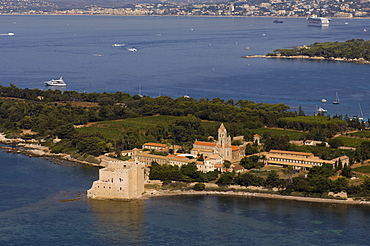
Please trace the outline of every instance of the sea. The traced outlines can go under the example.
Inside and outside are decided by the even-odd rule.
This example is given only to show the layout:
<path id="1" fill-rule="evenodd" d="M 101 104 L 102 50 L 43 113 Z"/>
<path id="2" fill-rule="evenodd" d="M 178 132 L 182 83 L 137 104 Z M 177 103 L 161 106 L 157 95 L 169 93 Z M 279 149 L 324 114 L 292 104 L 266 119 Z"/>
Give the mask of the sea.
<path id="1" fill-rule="evenodd" d="M 118 91 L 155 97 L 160 96 L 180 97 L 187 95 L 193 98 L 248 100 L 260 103 L 285 103 L 295 110 L 300 106 L 311 116 L 319 106 L 327 109 L 327 115 L 370 116 L 370 106 L 367 102 L 370 88 L 369 77 L 370 65 L 343 62 L 291 59 L 240 58 L 246 55 L 259 55 L 268 53 L 280 48 L 288 48 L 320 42 L 341 42 L 351 39 L 369 39 L 370 19 L 333 19 L 328 28 L 308 27 L 304 18 L 285 18 L 281 24 L 273 24 L 274 18 L 147 17 L 97 16 L 12 16 L 0 15 L 0 85 L 8 86 L 13 84 L 20 88 L 55 89 L 44 86 L 44 81 L 63 77 L 68 86 L 61 91 L 98 92 L 114 92 Z M 131 202 L 90 200 L 86 198 L 86 191 L 98 177 L 98 168 L 66 162 L 56 162 L 47 158 L 33 158 L 0 150 L 0 245 L 363 245 L 368 245 L 370 238 L 368 231 L 370 224 L 370 207 L 362 205 L 315 203 L 248 197 L 202 196 L 182 196 L 160 197 Z M 337 92 L 340 99 L 340 104 L 332 104 Z"/>
<path id="2" fill-rule="evenodd" d="M 151 17 L 103 16 L 8 16 L 2 15 L 0 19 L 0 74 L 0 85 L 8 86 L 13 84 L 21 88 L 36 88 L 46 90 L 51 88 L 45 86 L 44 81 L 62 77 L 68 85 L 61 90 L 74 90 L 80 92 L 126 92 L 132 94 L 140 94 L 152 97 L 165 96 L 176 98 L 186 95 L 196 99 L 205 98 L 211 99 L 215 98 L 253 101 L 257 103 L 284 103 L 296 111 L 300 105 L 307 115 L 312 115 L 320 106 L 327 110 L 327 115 L 370 116 L 370 106 L 367 102 L 370 89 L 369 77 L 370 65 L 345 62 L 291 59 L 240 58 L 247 55 L 263 55 L 278 49 L 289 48 L 321 42 L 342 42 L 352 39 L 361 39 L 368 40 L 370 35 L 370 19 L 333 19 L 328 27 L 314 27 L 308 26 L 305 18 L 284 18 L 281 24 L 273 23 L 274 18 L 218 17 Z M 340 104 L 332 105 L 336 98 L 336 92 L 339 96 Z M 326 99 L 328 103 L 322 103 L 322 99 Z M 10 33 L 15 35 L 3 35 Z"/>
<path id="3" fill-rule="evenodd" d="M 98 179 L 98 168 L 65 162 L 56 163 L 50 159 L 30 157 L 15 153 L 10 153 L 0 150 L 0 245 L 91 245 L 134 245 L 138 246 L 157 245 L 210 245 L 214 246 L 239 245 L 368 245 L 370 238 L 368 231 L 370 224 L 370 207 L 365 205 L 355 205 L 306 202 L 248 197 L 218 196 L 205 195 L 193 196 L 176 196 L 158 197 L 130 202 L 124 201 L 91 200 L 86 198 L 86 190 L 90 188 L 93 181 Z"/>

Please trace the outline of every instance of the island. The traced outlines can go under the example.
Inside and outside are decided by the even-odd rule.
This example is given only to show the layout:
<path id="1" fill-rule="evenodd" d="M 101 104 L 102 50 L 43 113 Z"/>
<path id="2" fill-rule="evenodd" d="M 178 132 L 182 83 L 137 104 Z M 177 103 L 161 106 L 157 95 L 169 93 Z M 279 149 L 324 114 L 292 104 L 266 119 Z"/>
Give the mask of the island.
<path id="1" fill-rule="evenodd" d="M 88 197 L 106 199 L 130 199 L 173 194 L 207 194 L 248 195 L 279 198 L 325 201 L 368 204 L 370 197 L 370 134 L 368 123 L 362 119 L 340 115 L 328 116 L 323 112 L 307 116 L 301 108 L 294 110 L 283 104 L 264 104 L 246 100 L 196 99 L 189 97 L 172 98 L 167 96 L 150 97 L 119 92 L 113 93 L 81 93 L 74 91 L 23 89 L 11 85 L 0 87 L 0 141 L 6 144 L 6 151 L 52 159 L 56 164 L 63 165 L 68 161 L 97 166 L 101 169 L 99 178 L 88 192 Z M 127 180 L 135 180 L 136 184 Z"/>
<path id="2" fill-rule="evenodd" d="M 258 55 L 244 56 L 241 58 L 277 58 L 300 59 L 312 59 L 342 61 L 352 62 L 364 64 L 370 64 L 370 40 L 366 41 L 362 39 L 353 39 L 343 42 L 335 42 L 315 43 L 310 45 L 306 45 L 300 46 L 290 49 L 277 49 L 272 52 L 265 55 Z"/>

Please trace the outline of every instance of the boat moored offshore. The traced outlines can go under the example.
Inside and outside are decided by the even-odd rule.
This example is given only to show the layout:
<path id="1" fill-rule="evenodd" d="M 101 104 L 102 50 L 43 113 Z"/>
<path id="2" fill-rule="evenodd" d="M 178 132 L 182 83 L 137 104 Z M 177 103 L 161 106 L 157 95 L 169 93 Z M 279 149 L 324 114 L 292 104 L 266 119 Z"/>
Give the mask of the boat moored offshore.
<path id="1" fill-rule="evenodd" d="M 333 104 L 339 104 L 340 102 L 339 97 L 337 91 L 336 94 L 336 98 L 334 102 L 333 100 Z"/>
<path id="2" fill-rule="evenodd" d="M 48 86 L 58 86 L 62 87 L 67 85 L 66 84 L 61 76 L 60 79 L 53 79 L 49 81 L 45 81 L 44 83 Z"/>
<path id="3" fill-rule="evenodd" d="M 317 16 L 317 15 L 313 15 L 307 18 L 307 24 L 310 26 L 314 26 L 325 27 L 329 26 L 329 22 L 330 23 L 328 18 L 320 17 Z"/>

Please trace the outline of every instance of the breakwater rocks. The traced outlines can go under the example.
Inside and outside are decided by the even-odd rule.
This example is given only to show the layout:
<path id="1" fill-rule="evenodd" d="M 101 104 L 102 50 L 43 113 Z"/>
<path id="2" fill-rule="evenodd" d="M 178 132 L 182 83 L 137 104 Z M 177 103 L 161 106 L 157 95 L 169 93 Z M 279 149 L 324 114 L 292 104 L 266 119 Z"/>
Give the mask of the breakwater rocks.
<path id="1" fill-rule="evenodd" d="M 274 56 L 260 55 L 250 55 L 246 56 L 242 56 L 242 58 L 265 58 L 292 59 L 300 59 L 319 60 L 338 61 L 350 62 L 362 64 L 370 64 L 370 62 L 366 60 L 363 58 L 356 58 L 352 59 L 342 58 L 329 57 L 329 58 L 314 56 L 316 57 L 304 56 L 284 56 L 278 55 Z"/>

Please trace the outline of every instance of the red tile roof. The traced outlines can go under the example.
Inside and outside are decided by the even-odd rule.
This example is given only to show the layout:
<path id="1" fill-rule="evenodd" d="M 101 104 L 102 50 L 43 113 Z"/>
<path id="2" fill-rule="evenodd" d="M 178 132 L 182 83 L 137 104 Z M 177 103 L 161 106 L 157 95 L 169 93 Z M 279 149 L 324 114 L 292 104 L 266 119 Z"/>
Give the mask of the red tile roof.
<path id="1" fill-rule="evenodd" d="M 148 146 L 161 147 L 165 148 L 168 146 L 166 144 L 154 143 L 145 143 L 144 146 Z"/>
<path id="2" fill-rule="evenodd" d="M 242 149 L 244 147 L 238 146 L 231 146 L 233 151 Z"/>
<path id="3" fill-rule="evenodd" d="M 216 143 L 208 142 L 197 141 L 193 144 L 196 145 L 200 145 L 214 147 L 216 146 Z"/>

